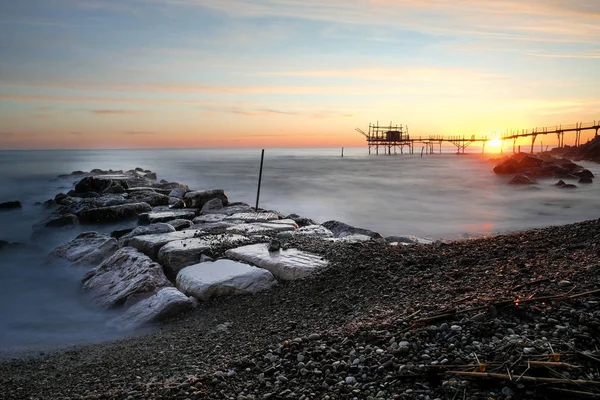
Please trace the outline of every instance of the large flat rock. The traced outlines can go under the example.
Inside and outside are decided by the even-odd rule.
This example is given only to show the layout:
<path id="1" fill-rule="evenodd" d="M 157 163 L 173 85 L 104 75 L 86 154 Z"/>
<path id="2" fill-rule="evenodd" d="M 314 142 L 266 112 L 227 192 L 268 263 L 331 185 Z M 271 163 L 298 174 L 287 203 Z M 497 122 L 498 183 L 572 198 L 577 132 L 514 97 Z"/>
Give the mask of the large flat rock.
<path id="1" fill-rule="evenodd" d="M 229 295 L 248 294 L 256 293 L 268 289 L 273 286 L 276 282 L 273 276 L 269 271 L 234 261 L 221 259 L 214 262 L 206 262 L 186 267 L 179 272 L 176 282 L 177 287 L 184 293 L 201 300 L 208 300 L 213 297 Z"/>
<path id="2" fill-rule="evenodd" d="M 123 243 L 124 246 L 130 246 L 135 248 L 154 260 L 157 260 L 159 250 L 165 245 L 170 242 L 203 236 L 204 232 L 197 230 L 185 230 L 183 231 L 179 231 L 161 234 L 146 235 L 133 237 Z"/>
<path id="3" fill-rule="evenodd" d="M 235 259 L 247 262 L 270 271 L 277 278 L 283 280 L 292 280 L 304 278 L 315 271 L 328 265 L 328 262 L 318 255 L 301 251 L 297 249 L 289 249 L 272 252 L 268 252 L 268 244 L 262 243 L 260 244 L 248 245 L 226 251 L 226 256 Z"/>
<path id="4" fill-rule="evenodd" d="M 119 248 L 117 240 L 107 235 L 96 232 L 86 232 L 79 235 L 74 239 L 68 242 L 62 244 L 55 248 L 50 254 L 50 259 L 64 259 L 74 264 L 72 265 L 91 266 L 95 267 L 114 254 Z"/>
<path id="5" fill-rule="evenodd" d="M 261 222 L 266 222 L 279 219 L 279 215 L 275 213 L 271 212 L 245 212 L 241 213 L 235 213 L 224 218 L 225 221 L 232 220 L 238 220 L 242 221 L 246 223 Z"/>
<path id="6" fill-rule="evenodd" d="M 307 226 L 301 227 L 294 232 L 294 236 L 306 236 L 324 238 L 331 238 L 335 235 L 328 229 L 320 225 L 309 225 Z"/>
<path id="7" fill-rule="evenodd" d="M 175 316 L 188 311 L 196 305 L 196 300 L 185 295 L 173 287 L 165 287 L 157 291 L 154 295 L 142 300 L 130 307 L 122 314 L 110 320 L 107 324 L 122 331 L 135 329 L 153 322 L 158 322 Z"/>
<path id="8" fill-rule="evenodd" d="M 248 241 L 248 237 L 232 234 L 225 234 L 223 235 L 209 235 L 198 238 L 194 238 L 172 241 L 164 245 L 158 252 L 158 260 L 163 266 L 166 273 L 170 276 L 176 276 L 179 271 L 183 268 L 200 262 L 201 255 L 209 251 L 216 246 L 225 245 L 233 247 Z"/>
<path id="9" fill-rule="evenodd" d="M 131 247 L 126 247 L 119 250 L 112 256 L 104 261 L 97 267 L 86 274 L 82 281 L 82 289 L 92 302 L 103 308 L 112 308 L 121 306 L 133 298 L 151 294 L 163 287 L 171 285 L 164 274 L 162 266 L 154 262 L 148 257 Z"/>
<path id="10" fill-rule="evenodd" d="M 186 219 L 190 220 L 194 219 L 196 215 L 195 211 L 191 210 L 179 209 L 175 209 L 167 211 L 155 211 L 144 213 L 139 215 L 139 219 L 140 223 L 149 224 L 157 223 L 162 222 L 166 222 L 177 219 Z"/>
<path id="11" fill-rule="evenodd" d="M 129 240 L 134 237 L 137 236 L 175 232 L 175 228 L 169 224 L 163 223 L 152 224 L 143 226 L 139 226 L 134 229 L 130 232 L 122 236 L 119 241 L 121 246 L 122 247 L 126 246 Z"/>
<path id="12" fill-rule="evenodd" d="M 294 220 L 281 219 L 283 220 L 275 220 L 267 222 L 248 223 L 238 224 L 227 228 L 228 231 L 235 231 L 245 233 L 253 233 L 269 231 L 283 232 L 284 231 L 293 231 L 298 227 Z"/>

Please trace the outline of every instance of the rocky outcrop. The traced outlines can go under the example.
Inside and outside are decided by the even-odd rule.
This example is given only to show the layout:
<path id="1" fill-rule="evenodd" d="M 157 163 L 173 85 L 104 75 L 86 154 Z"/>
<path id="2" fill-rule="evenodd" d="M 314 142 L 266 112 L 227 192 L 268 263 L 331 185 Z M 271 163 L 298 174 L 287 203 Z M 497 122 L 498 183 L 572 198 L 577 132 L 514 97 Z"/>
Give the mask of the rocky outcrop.
<path id="1" fill-rule="evenodd" d="M 295 221 L 300 228 L 307 226 L 313 225 L 317 225 L 317 223 L 311 219 L 309 218 L 303 217 L 297 214 L 290 214 L 283 219 L 290 219 Z"/>
<path id="2" fill-rule="evenodd" d="M 273 221 L 279 219 L 279 214 L 272 212 L 247 212 L 243 213 L 236 213 L 228 216 L 223 219 L 226 221 L 243 221 L 244 223 L 265 222 Z M 291 225 L 297 225 L 294 220 L 289 220 Z"/>
<path id="3" fill-rule="evenodd" d="M 292 220 L 273 220 L 268 222 L 246 223 L 237 224 L 226 228 L 228 232 L 229 231 L 233 231 L 245 233 L 254 233 L 272 231 L 278 232 L 289 231 L 294 231 L 297 227 L 296 223 Z M 221 221 L 226 223 L 228 221 Z"/>
<path id="4" fill-rule="evenodd" d="M 230 260 L 221 259 L 214 262 L 205 262 L 187 267 L 180 271 L 177 277 L 176 284 L 181 291 L 186 294 L 205 301 L 214 297 L 231 295 L 250 294 L 257 293 L 271 288 L 276 282 L 273 276 L 269 271 Z"/>
<path id="5" fill-rule="evenodd" d="M 535 178 L 557 178 L 568 179 L 593 178 L 594 176 L 592 172 L 566 158 L 557 158 L 549 154 L 534 155 L 519 153 L 503 159 L 493 170 L 496 174 L 503 175 L 507 175 L 518 174 L 508 183 L 515 184 L 528 184 L 535 183 Z"/>
<path id="6" fill-rule="evenodd" d="M 164 233 L 175 232 L 175 228 L 169 224 L 163 223 L 150 224 L 152 225 L 139 226 L 134 229 L 130 232 L 122 236 L 119 241 L 122 247 L 132 238 L 136 236 L 140 236 L 154 234 L 159 234 Z"/>
<path id="7" fill-rule="evenodd" d="M 126 247 L 119 250 L 112 256 L 104 261 L 97 267 L 86 274 L 82 281 L 82 288 L 87 297 L 95 304 L 102 308 L 112 308 L 124 305 L 129 299 L 152 294 L 163 287 L 170 286 L 161 266 L 134 248 Z"/>
<path id="8" fill-rule="evenodd" d="M 165 320 L 186 312 L 195 307 L 196 301 L 192 298 L 185 295 L 173 287 L 165 287 L 160 289 L 153 295 L 138 302 L 130 307 L 122 314 L 110 320 L 107 324 L 122 331 L 133 330 L 148 324 Z"/>
<path id="9" fill-rule="evenodd" d="M 168 276 L 176 276 L 179 271 L 187 266 L 199 263 L 202 255 L 206 254 L 210 255 L 213 247 L 227 245 L 231 247 L 242 244 L 248 240 L 245 236 L 237 235 L 209 235 L 198 238 L 192 238 L 172 241 L 166 244 L 159 250 L 157 258 L 159 263 L 163 265 L 165 271 Z"/>
<path id="10" fill-rule="evenodd" d="M 535 184 L 538 182 L 537 181 L 524 174 L 518 174 L 512 178 L 509 182 L 509 184 L 518 185 L 524 185 Z"/>
<path id="11" fill-rule="evenodd" d="M 301 227 L 294 232 L 294 236 L 305 236 L 325 238 L 330 238 L 334 237 L 333 232 L 323 226 L 319 225 L 306 225 L 308 226 Z"/>
<path id="12" fill-rule="evenodd" d="M 577 186 L 573 184 L 568 184 L 563 181 L 564 180 L 559 180 L 554 186 L 565 189 L 573 189 L 577 188 Z"/>
<path id="13" fill-rule="evenodd" d="M 226 251 L 226 256 L 235 259 L 247 262 L 262 268 L 266 269 L 279 279 L 284 280 L 290 280 L 301 279 L 322 268 L 328 265 L 327 261 L 320 256 L 295 249 L 284 249 L 273 252 L 268 251 L 269 244 L 262 243 L 252 245 L 244 246 Z"/>
<path id="14" fill-rule="evenodd" d="M 221 189 L 211 189 L 213 190 L 195 191 L 189 192 L 185 194 L 184 199 L 186 206 L 192 208 L 197 208 L 201 209 L 204 205 L 204 204 L 213 199 L 219 199 L 225 207 L 228 203 L 228 199 L 223 190 Z"/>
<path id="15" fill-rule="evenodd" d="M 96 232 L 86 232 L 77 236 L 76 238 L 57 247 L 48 255 L 52 259 L 63 259 L 68 261 L 77 266 L 97 266 L 116 252 L 119 249 L 117 240 L 107 235 Z"/>
<path id="16" fill-rule="evenodd" d="M 128 188 L 127 182 L 123 180 L 116 180 L 92 176 L 89 176 L 84 178 L 77 182 L 74 189 L 76 193 L 94 192 L 103 194 L 107 194 L 124 193 L 126 188 Z"/>
<path id="17" fill-rule="evenodd" d="M 333 220 L 323 222 L 322 226 L 326 228 L 332 232 L 336 238 L 342 237 L 356 234 L 369 236 L 369 237 L 374 239 L 378 239 L 382 238 L 382 235 L 376 232 L 367 229 L 359 228 L 354 227 L 339 221 Z"/>
<path id="18" fill-rule="evenodd" d="M 0 210 L 7 210 L 11 209 L 22 208 L 22 204 L 18 201 L 8 201 L 10 202 L 6 202 L 0 203 Z"/>
<path id="19" fill-rule="evenodd" d="M 140 191 L 136 191 L 129 193 L 129 198 L 137 202 L 143 202 L 147 203 L 152 207 L 164 205 L 169 205 L 170 200 L 168 196 L 163 194 L 157 193 L 155 191 L 141 190 Z"/>
<path id="20" fill-rule="evenodd" d="M 211 210 L 205 211 L 201 214 L 223 214 L 229 216 L 238 213 L 246 213 L 255 212 L 254 208 L 244 203 L 231 203 L 231 204 L 220 209 L 216 210 Z"/>
<path id="21" fill-rule="evenodd" d="M 146 203 L 130 203 L 128 204 L 124 204 L 106 207 L 87 209 L 77 214 L 81 223 L 100 223 L 111 222 L 131 218 L 138 217 L 139 214 L 149 212 L 153 209 Z"/>
<path id="22" fill-rule="evenodd" d="M 157 260 L 159 250 L 168 243 L 177 240 L 182 240 L 191 238 L 205 236 L 204 232 L 196 230 L 186 230 L 182 231 L 160 234 L 136 236 L 124 241 L 123 245 L 134 247 L 154 260 Z"/>
<path id="23" fill-rule="evenodd" d="M 139 215 L 139 219 L 140 223 L 146 224 L 150 224 L 162 222 L 166 222 L 177 219 L 186 219 L 191 220 L 195 218 L 196 214 L 195 210 L 184 209 L 180 210 L 156 211 L 145 213 Z"/>

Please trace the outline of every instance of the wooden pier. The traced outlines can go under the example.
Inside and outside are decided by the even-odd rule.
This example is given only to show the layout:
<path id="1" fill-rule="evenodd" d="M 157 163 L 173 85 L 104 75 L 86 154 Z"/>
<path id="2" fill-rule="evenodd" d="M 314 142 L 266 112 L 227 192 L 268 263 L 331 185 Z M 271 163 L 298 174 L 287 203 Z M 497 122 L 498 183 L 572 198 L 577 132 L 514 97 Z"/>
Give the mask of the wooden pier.
<path id="1" fill-rule="evenodd" d="M 407 154 L 414 154 L 415 145 L 422 145 L 421 154 L 434 154 L 434 150 L 437 146 L 441 155 L 443 142 L 450 143 L 457 147 L 457 154 L 464 154 L 467 147 L 475 143 L 481 143 L 482 153 L 484 153 L 486 143 L 494 139 L 486 136 L 478 137 L 474 135 L 469 136 L 453 135 L 449 136 L 437 135 L 425 137 L 414 137 L 409 135 L 407 126 L 399 125 L 394 125 L 390 122 L 389 126 L 382 126 L 378 124 L 369 124 L 368 133 L 359 128 L 355 130 L 365 136 L 370 154 L 373 148 L 377 155 L 381 146 L 384 154 L 404 154 L 406 149 Z M 506 131 L 497 139 L 502 141 L 501 152 L 505 141 L 513 141 L 512 149 L 514 154 L 517 149 L 516 143 L 519 138 L 530 137 L 531 141 L 530 153 L 534 152 L 535 141 L 539 135 L 557 135 L 558 147 L 564 147 L 565 133 L 575 132 L 575 146 L 581 145 L 581 131 L 594 130 L 597 137 L 600 129 L 600 120 L 588 123 L 578 123 L 570 125 L 560 125 L 552 127 L 535 128 L 530 130 L 512 131 Z"/>

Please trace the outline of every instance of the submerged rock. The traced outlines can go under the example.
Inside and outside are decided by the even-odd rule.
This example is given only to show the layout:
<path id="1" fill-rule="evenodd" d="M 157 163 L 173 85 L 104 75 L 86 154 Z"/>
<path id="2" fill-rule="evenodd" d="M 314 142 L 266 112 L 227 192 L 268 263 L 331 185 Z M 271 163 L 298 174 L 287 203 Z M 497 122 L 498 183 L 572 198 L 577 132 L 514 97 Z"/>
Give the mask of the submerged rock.
<path id="1" fill-rule="evenodd" d="M 259 267 L 266 269 L 279 279 L 286 280 L 290 280 L 301 279 L 322 268 L 328 265 L 328 262 L 318 255 L 294 249 L 283 249 L 276 252 L 269 252 L 268 248 L 268 244 L 262 243 L 252 245 L 244 246 L 226 251 L 226 256 L 253 264 Z"/>
<path id="2" fill-rule="evenodd" d="M 564 180 L 560 180 L 553 186 L 556 186 L 565 189 L 572 189 L 577 188 L 577 186 L 573 184 L 568 184 L 563 181 Z"/>
<path id="3" fill-rule="evenodd" d="M 139 226 L 134 229 L 120 238 L 120 243 L 122 247 L 132 238 L 136 236 L 140 236 L 154 234 L 159 234 L 164 233 L 175 232 L 175 228 L 169 224 L 163 223 L 150 224 L 152 225 Z"/>
<path id="4" fill-rule="evenodd" d="M 0 203 L 0 210 L 7 210 L 11 209 L 22 208 L 22 204 L 18 201 L 8 201 L 10 202 L 6 202 Z"/>
<path id="5" fill-rule="evenodd" d="M 64 259 L 76 265 L 97 266 L 115 253 L 119 249 L 117 240 L 107 235 L 96 232 L 86 232 L 77 236 L 76 238 L 57 247 L 50 253 L 49 258 Z"/>
<path id="6" fill-rule="evenodd" d="M 130 307 L 122 314 L 110 320 L 107 324 L 123 331 L 128 330 L 132 330 L 154 322 L 159 322 L 186 312 L 193 308 L 197 304 L 194 299 L 185 295 L 173 287 L 165 287 L 160 289 L 153 295 L 138 302 Z"/>
<path id="7" fill-rule="evenodd" d="M 85 275 L 82 281 L 82 290 L 93 303 L 102 308 L 112 308 L 124 305 L 131 298 L 152 294 L 159 289 L 171 285 L 164 274 L 161 266 L 134 248 L 126 247 L 121 249 Z"/>
<path id="8" fill-rule="evenodd" d="M 176 286 L 184 293 L 193 296 L 198 299 L 206 301 L 214 297 L 230 295 L 249 294 L 257 293 L 268 289 L 273 286 L 276 282 L 272 274 L 266 270 L 230 260 L 221 259 L 214 262 L 206 262 L 186 267 L 177 274 Z"/>
<path id="9" fill-rule="evenodd" d="M 512 178 L 509 182 L 509 184 L 518 185 L 536 184 L 538 182 L 537 181 L 524 174 L 517 174 L 516 176 Z"/>

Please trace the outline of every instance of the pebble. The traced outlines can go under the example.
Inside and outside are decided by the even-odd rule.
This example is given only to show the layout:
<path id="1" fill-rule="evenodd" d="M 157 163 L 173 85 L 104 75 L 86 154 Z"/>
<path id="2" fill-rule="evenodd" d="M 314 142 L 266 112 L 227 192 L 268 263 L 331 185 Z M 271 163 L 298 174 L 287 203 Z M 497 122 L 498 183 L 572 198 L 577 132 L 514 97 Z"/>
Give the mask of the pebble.
<path id="1" fill-rule="evenodd" d="M 558 286 L 562 288 L 567 287 L 572 285 L 570 281 L 564 280 L 563 280 L 558 283 Z"/>
<path id="2" fill-rule="evenodd" d="M 345 378 L 345 383 L 348 384 L 352 384 L 356 383 L 356 379 L 353 376 L 349 376 Z"/>
<path id="3" fill-rule="evenodd" d="M 452 325 L 450 328 L 451 330 L 455 332 L 459 332 L 462 331 L 462 327 L 458 325 Z"/>
<path id="4" fill-rule="evenodd" d="M 313 333 L 308 336 L 308 340 L 318 340 L 320 339 L 320 335 L 317 333 Z"/>

